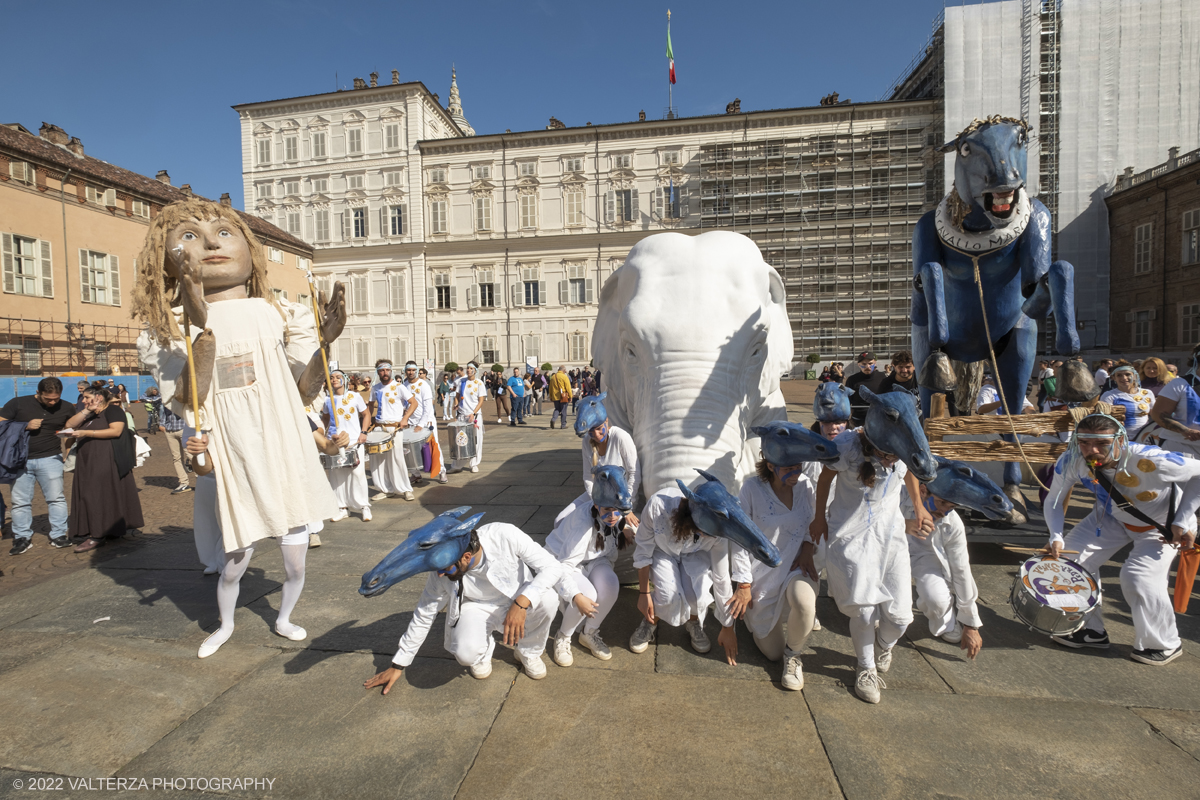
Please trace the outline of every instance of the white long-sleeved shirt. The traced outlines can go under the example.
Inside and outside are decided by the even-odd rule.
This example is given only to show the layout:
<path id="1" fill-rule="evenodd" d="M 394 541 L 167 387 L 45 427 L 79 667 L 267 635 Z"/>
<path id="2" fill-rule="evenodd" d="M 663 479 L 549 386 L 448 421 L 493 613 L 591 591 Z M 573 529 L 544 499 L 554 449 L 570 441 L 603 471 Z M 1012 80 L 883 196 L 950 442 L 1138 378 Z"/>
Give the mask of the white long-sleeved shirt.
<path id="1" fill-rule="evenodd" d="M 607 451 L 602 457 L 596 451 L 589 435 L 583 437 L 582 446 L 583 481 L 586 493 L 590 495 L 593 484 L 592 474 L 594 453 L 597 459 L 595 466 L 616 465 L 623 467 L 624 476 L 632 498 L 636 499 L 640 483 L 640 465 L 635 445 L 630 434 L 622 429 L 610 424 Z"/>
<path id="2" fill-rule="evenodd" d="M 573 574 L 583 566 L 599 558 L 606 558 L 613 564 L 617 556 L 617 541 L 613 535 L 604 535 L 602 547 L 596 545 L 597 534 L 592 514 L 593 504 L 589 495 L 583 494 L 557 516 L 553 530 L 546 539 L 546 550 L 564 565 L 563 576 L 555 587 L 563 601 L 569 602 L 580 592 Z"/>
<path id="3" fill-rule="evenodd" d="M 1166 524 L 1171 493 L 1177 492 L 1176 524 L 1189 528 L 1200 506 L 1200 461 L 1147 444 L 1129 443 L 1128 471 L 1119 473 L 1110 468 L 1102 472 L 1116 488 L 1136 509 L 1157 522 Z M 1064 515 L 1063 501 L 1074 484 L 1079 483 L 1096 496 L 1096 510 L 1126 525 L 1143 528 L 1145 523 L 1119 508 L 1108 494 L 1091 475 L 1086 464 L 1068 453 L 1061 456 L 1056 464 L 1045 511 L 1051 542 L 1063 540 Z"/>
<path id="4" fill-rule="evenodd" d="M 923 540 L 907 535 L 910 558 L 915 562 L 925 559 L 933 559 L 937 561 L 946 580 L 951 587 L 956 609 L 956 619 L 964 626 L 980 628 L 982 624 L 978 609 L 978 591 L 970 566 L 965 527 L 956 511 L 952 511 L 936 521 L 934 531 Z M 905 492 L 901 504 L 901 510 L 905 519 L 912 519 L 916 516 L 910 499 Z"/>
<path id="5" fill-rule="evenodd" d="M 477 529 L 483 556 L 483 561 L 468 573 L 479 570 L 471 579 L 470 588 L 473 602 L 511 601 L 521 594 L 531 600 L 540 592 L 555 587 L 562 575 L 563 565 L 516 526 L 505 523 L 489 523 Z M 427 581 L 407 630 L 400 640 L 398 651 L 392 660 L 395 666 L 407 667 L 415 657 L 441 607 L 448 605 L 448 616 L 458 617 L 458 585 L 447 577 L 432 573 Z M 468 584 L 463 584 L 463 601 L 468 601 Z"/>

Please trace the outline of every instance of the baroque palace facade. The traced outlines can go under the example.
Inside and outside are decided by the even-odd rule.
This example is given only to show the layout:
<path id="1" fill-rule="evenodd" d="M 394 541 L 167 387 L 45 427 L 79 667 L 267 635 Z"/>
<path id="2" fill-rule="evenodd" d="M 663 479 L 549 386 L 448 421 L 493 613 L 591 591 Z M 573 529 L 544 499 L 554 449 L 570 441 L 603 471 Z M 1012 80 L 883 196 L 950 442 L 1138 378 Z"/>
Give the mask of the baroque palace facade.
<path id="1" fill-rule="evenodd" d="M 654 233 L 730 229 L 752 237 L 785 280 L 798 360 L 808 353 L 844 358 L 864 347 L 886 352 L 908 346 L 912 227 L 941 198 L 940 111 L 931 100 L 830 105 L 743 113 L 735 101 L 724 115 L 567 127 L 552 118 L 547 129 L 476 136 L 464 117 L 455 78 L 446 108 L 422 83 L 401 83 L 394 71 L 390 86 L 356 79 L 354 90 L 236 106 L 241 118 L 246 207 L 314 246 L 314 269 L 324 287 L 341 279 L 349 292 L 350 321 L 334 355 L 345 369 L 368 369 L 378 359 L 432 359 L 439 368 L 448 362 L 588 364 L 599 289 L 639 240 Z"/>

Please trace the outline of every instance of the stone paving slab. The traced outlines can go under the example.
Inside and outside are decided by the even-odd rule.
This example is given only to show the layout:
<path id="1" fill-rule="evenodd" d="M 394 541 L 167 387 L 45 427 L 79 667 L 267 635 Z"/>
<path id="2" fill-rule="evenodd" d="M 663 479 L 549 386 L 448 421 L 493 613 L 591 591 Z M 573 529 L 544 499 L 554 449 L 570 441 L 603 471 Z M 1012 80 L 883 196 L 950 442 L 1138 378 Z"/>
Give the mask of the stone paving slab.
<path id="1" fill-rule="evenodd" d="M 195 647 L 189 644 L 88 635 L 4 673 L 6 689 L 0 696 L 0 761 L 6 768 L 89 777 L 110 776 L 263 663 L 278 656 L 278 651 L 230 644 L 221 650 L 222 659 L 197 660 Z M 170 769 L 159 774 L 176 774 Z"/>
<path id="2" fill-rule="evenodd" d="M 1200 760 L 1200 714 L 1195 712 L 1140 708 L 1134 708 L 1134 712 L 1151 725 L 1153 729 L 1198 760 Z"/>
<path id="3" fill-rule="evenodd" d="M 387 696 L 362 686 L 388 659 L 366 654 L 346 653 L 322 661 L 299 673 L 286 671 L 282 658 L 269 662 L 121 769 L 119 774 L 131 776 L 158 774 L 240 775 L 277 778 L 274 792 L 255 796 L 290 798 L 343 798 L 350 797 L 453 798 L 511 688 L 516 669 L 498 662 L 489 680 L 475 681 L 457 664 L 440 659 L 417 659 Z"/>
<path id="4" fill-rule="evenodd" d="M 1041 797 L 1093 799 L 1100 797 L 1157 798 L 1174 796 L 1200 779 L 1200 763 L 1176 747 L 1169 747 L 1144 721 L 1127 709 L 1086 703 L 1056 702 L 1024 698 L 969 697 L 885 689 L 880 705 L 870 705 L 853 696 L 821 685 L 804 690 L 824 746 L 847 799 L 865 799 L 928 797 Z"/>
<path id="5" fill-rule="evenodd" d="M 698 679 L 688 676 L 640 675 L 592 670 L 559 670 L 538 683 L 519 676 L 458 795 L 463 800 L 544 797 L 777 797 L 835 798 L 841 796 L 806 706 L 799 697 L 785 708 L 773 688 L 762 684 Z"/>
<path id="6" fill-rule="evenodd" d="M 199 790 L 182 789 L 178 791 L 153 785 L 154 776 L 145 777 L 146 787 L 138 782 L 136 789 L 127 785 L 123 789 L 116 778 L 85 778 L 55 774 L 4 769 L 0 768 L 0 798 L 52 797 L 56 800 L 80 800 L 84 798 L 110 797 L 123 795 L 138 796 L 131 793 L 137 791 L 156 800 L 163 798 L 170 800 L 211 800 L 215 796 Z M 189 786 L 185 779 L 181 786 Z"/>
<path id="7" fill-rule="evenodd" d="M 81 634 L 51 634 L 14 630 L 0 631 L 0 673 L 8 671 L 26 662 L 53 651 L 72 641 Z"/>
<path id="8" fill-rule="evenodd" d="M 0 604 L 0 629 L 4 629 L 34 617 L 57 609 L 64 605 L 111 587 L 112 579 L 94 570 L 85 570 L 64 575 L 24 589 L 17 593 L 5 596 Z"/>

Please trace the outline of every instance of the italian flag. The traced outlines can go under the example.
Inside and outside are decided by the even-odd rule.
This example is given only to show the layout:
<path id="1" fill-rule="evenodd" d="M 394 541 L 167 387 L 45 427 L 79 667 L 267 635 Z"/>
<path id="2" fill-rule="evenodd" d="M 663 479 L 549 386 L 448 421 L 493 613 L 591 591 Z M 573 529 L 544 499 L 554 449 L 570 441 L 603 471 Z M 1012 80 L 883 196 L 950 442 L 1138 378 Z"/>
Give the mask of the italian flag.
<path id="1" fill-rule="evenodd" d="M 672 85 L 676 83 L 676 78 L 674 60 L 670 34 L 670 22 L 668 21 L 667 41 L 666 50 L 666 56 L 669 61 L 669 81 Z"/>

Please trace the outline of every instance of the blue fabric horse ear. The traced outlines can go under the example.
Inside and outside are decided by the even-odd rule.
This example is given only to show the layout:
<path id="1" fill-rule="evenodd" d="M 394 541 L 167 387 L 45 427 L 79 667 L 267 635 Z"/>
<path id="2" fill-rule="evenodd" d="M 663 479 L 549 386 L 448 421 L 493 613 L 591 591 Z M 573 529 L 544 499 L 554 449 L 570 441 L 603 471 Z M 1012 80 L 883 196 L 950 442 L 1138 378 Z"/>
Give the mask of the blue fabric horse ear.
<path id="1" fill-rule="evenodd" d="M 676 479 L 676 482 L 684 497 L 690 501 L 694 500 L 695 496 L 694 494 L 681 479 Z"/>
<path id="2" fill-rule="evenodd" d="M 878 399 L 878 395 L 865 386 L 859 386 L 857 390 L 859 394 L 859 396 L 869 404 L 874 404 Z"/>
<path id="3" fill-rule="evenodd" d="M 720 482 L 719 479 L 710 473 L 696 467 L 696 471 L 709 482 Z"/>

